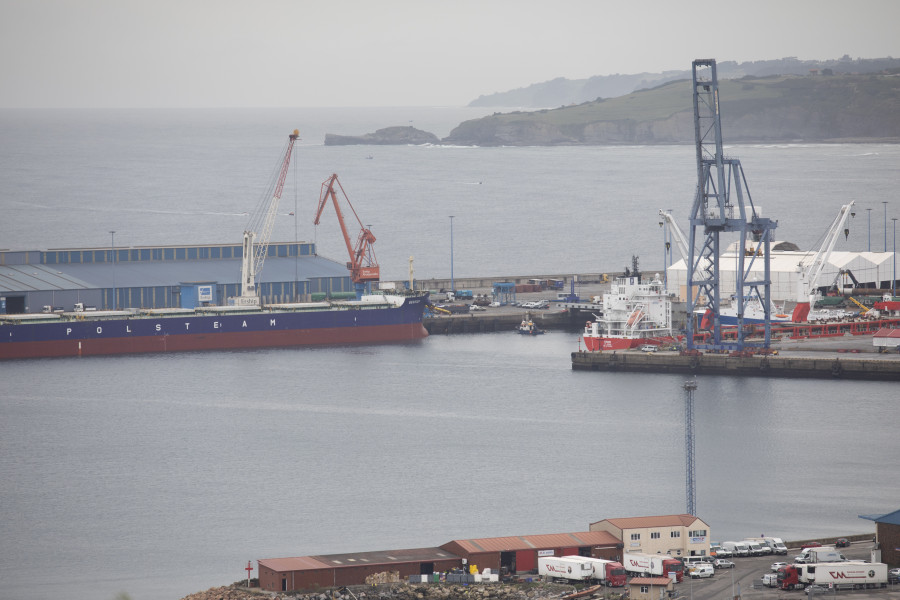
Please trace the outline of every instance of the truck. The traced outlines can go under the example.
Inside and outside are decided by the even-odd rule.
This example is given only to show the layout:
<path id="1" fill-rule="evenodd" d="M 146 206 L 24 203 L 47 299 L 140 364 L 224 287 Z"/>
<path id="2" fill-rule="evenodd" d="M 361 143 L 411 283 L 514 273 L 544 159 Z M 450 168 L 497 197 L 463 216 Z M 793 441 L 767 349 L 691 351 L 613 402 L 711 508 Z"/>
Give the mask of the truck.
<path id="1" fill-rule="evenodd" d="M 569 556 L 563 556 L 562 558 L 579 560 L 588 562 L 592 565 L 593 573 L 591 579 L 599 583 L 603 583 L 608 587 L 621 587 L 626 584 L 627 576 L 626 572 L 622 564 L 615 561 L 591 557 Z"/>
<path id="2" fill-rule="evenodd" d="M 803 557 L 803 562 L 808 563 L 842 562 L 847 560 L 840 551 L 833 547 L 810 547 L 801 551 L 799 557 Z"/>
<path id="3" fill-rule="evenodd" d="M 623 556 L 623 564 L 626 572 L 638 575 L 651 575 L 663 577 L 669 576 L 669 573 L 675 573 L 677 583 L 683 581 L 683 565 L 681 561 L 668 555 L 655 555 L 640 553 L 629 553 L 625 552 Z"/>
<path id="4" fill-rule="evenodd" d="M 594 577 L 594 568 L 591 562 L 583 557 L 563 557 L 549 556 L 549 557 L 538 557 L 538 574 L 550 580 L 581 581 L 588 581 Z"/>
<path id="5" fill-rule="evenodd" d="M 783 590 L 800 589 L 812 584 L 839 589 L 857 589 L 881 587 L 887 587 L 888 575 L 887 565 L 883 563 L 869 563 L 861 561 L 838 562 L 788 565 L 778 570 L 778 587 Z"/>

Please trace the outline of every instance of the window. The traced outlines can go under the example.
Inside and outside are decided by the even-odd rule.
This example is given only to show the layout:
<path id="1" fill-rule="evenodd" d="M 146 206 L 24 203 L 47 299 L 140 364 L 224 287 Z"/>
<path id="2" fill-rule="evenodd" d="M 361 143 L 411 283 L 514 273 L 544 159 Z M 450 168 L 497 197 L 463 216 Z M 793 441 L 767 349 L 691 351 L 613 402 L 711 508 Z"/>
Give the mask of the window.
<path id="1" fill-rule="evenodd" d="M 680 538 L 680 531 L 674 531 L 670 532 L 670 537 L 673 538 Z"/>
<path id="2" fill-rule="evenodd" d="M 645 585 L 642 585 L 640 589 L 640 592 L 644 594 L 649 593 L 649 586 Z"/>
<path id="3" fill-rule="evenodd" d="M 640 534 L 638 533 L 632 533 L 630 537 L 631 540 L 634 541 L 639 541 L 640 539 Z"/>
<path id="4" fill-rule="evenodd" d="M 708 534 L 706 530 L 697 530 L 695 531 L 690 531 L 689 533 L 689 537 L 704 537 Z"/>
<path id="5" fill-rule="evenodd" d="M 651 532 L 651 539 L 660 539 L 660 532 Z"/>

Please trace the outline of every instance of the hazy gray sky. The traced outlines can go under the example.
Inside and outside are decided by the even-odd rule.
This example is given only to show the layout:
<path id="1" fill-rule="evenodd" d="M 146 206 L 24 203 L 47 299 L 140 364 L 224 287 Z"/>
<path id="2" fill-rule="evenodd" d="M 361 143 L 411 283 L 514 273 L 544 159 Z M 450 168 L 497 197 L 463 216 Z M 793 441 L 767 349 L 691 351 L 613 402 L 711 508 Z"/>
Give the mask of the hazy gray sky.
<path id="1" fill-rule="evenodd" d="M 483 94 L 504 91 L 555 78 L 687 69 L 694 58 L 743 61 L 795 57 L 802 59 L 900 57 L 900 0 L 752 0 L 748 2 L 714 2 L 694 0 L 247 0 L 0 0 L 0 107 L 83 107 L 460 106 Z"/>

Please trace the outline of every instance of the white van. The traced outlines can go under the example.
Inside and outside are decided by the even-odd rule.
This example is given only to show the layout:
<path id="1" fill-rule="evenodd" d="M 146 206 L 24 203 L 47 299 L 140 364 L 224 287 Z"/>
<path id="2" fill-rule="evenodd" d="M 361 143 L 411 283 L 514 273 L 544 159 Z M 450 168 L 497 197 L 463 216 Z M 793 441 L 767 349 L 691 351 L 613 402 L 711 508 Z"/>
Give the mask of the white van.
<path id="1" fill-rule="evenodd" d="M 685 557 L 681 557 L 685 570 L 686 570 L 695 565 L 705 563 L 710 563 L 710 557 L 706 556 L 687 556 Z"/>
<path id="2" fill-rule="evenodd" d="M 712 565 L 708 563 L 697 563 L 690 567 L 689 573 L 692 578 L 706 578 L 714 576 L 714 569 Z"/>
<path id="3" fill-rule="evenodd" d="M 736 549 L 735 556 L 746 557 L 750 555 L 750 550 L 748 544 L 744 542 L 734 542 L 735 548 Z"/>
<path id="4" fill-rule="evenodd" d="M 760 556 L 768 554 L 771 554 L 772 550 L 766 545 L 766 546 L 761 545 L 760 542 L 751 540 L 744 540 L 744 544 L 748 545 L 750 556 Z"/>

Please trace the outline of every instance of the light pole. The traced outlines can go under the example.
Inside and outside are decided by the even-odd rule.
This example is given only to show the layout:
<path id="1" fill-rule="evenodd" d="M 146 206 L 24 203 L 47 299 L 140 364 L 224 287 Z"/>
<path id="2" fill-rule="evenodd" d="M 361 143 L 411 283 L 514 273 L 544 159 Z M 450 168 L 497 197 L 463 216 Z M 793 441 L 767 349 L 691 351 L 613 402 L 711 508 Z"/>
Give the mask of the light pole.
<path id="1" fill-rule="evenodd" d="M 112 261 L 112 309 L 115 310 L 117 305 L 116 300 L 115 270 L 116 260 L 114 240 L 115 230 L 108 231 L 111 235 Z"/>
<path id="2" fill-rule="evenodd" d="M 867 208 L 868 218 L 868 252 L 871 252 L 871 214 L 872 208 Z"/>
<path id="3" fill-rule="evenodd" d="M 887 229 L 886 228 L 887 218 L 886 213 L 887 201 L 883 201 L 884 209 L 884 250 L 886 253 L 887 245 L 887 237 L 886 233 Z"/>
<path id="4" fill-rule="evenodd" d="M 450 259 L 451 273 L 450 282 L 451 292 L 455 292 L 454 276 L 453 253 L 453 223 L 454 215 L 449 216 L 450 220 Z"/>
<path id="5" fill-rule="evenodd" d="M 893 224 L 893 263 L 892 286 L 892 297 L 896 297 L 896 282 L 897 278 L 896 269 L 896 228 L 897 218 L 892 218 Z"/>

